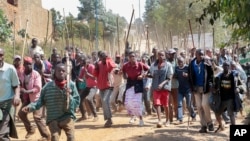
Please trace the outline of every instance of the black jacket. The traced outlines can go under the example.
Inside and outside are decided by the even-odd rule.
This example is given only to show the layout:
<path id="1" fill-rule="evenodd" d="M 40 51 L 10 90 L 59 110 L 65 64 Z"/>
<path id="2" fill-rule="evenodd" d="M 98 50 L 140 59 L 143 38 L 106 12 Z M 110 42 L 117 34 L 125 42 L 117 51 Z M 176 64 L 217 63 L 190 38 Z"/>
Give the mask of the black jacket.
<path id="1" fill-rule="evenodd" d="M 208 64 L 208 62 L 207 64 L 203 58 L 202 62 L 203 62 L 205 66 L 204 69 L 205 73 L 204 74 L 205 82 L 203 86 L 204 94 L 210 92 L 210 88 L 212 88 L 213 84 L 213 78 L 214 80 L 213 75 L 214 75 L 213 72 L 211 65 Z M 195 57 L 190 63 L 189 66 L 188 70 L 189 78 L 191 89 L 191 91 L 194 91 L 194 83 L 196 80 L 194 73 L 194 71 L 193 64 L 196 59 Z"/>

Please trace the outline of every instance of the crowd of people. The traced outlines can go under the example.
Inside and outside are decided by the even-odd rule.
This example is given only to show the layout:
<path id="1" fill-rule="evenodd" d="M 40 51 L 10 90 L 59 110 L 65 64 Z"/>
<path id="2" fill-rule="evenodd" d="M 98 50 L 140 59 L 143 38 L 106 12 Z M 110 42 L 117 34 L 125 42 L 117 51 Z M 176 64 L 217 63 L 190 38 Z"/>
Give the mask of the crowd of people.
<path id="1" fill-rule="evenodd" d="M 82 122 L 89 118 L 93 118 L 93 122 L 99 120 L 97 112 L 102 108 L 105 123 L 103 127 L 112 127 L 113 123 L 112 119 L 112 115 L 125 109 L 130 117 L 128 123 L 133 124 L 139 119 L 138 126 L 144 126 L 143 116 L 148 115 L 157 114 L 158 121 L 155 126 L 158 128 L 167 127 L 172 124 L 175 119 L 182 125 L 186 109 L 191 123 L 199 119 L 201 127 L 199 131 L 201 133 L 212 131 L 218 132 L 224 130 L 224 124 L 236 124 L 235 118 L 237 117 L 238 113 L 242 114 L 242 104 L 244 96 L 248 91 L 247 86 L 250 67 L 249 66 L 250 58 L 247 47 L 242 48 L 242 52 L 239 57 L 225 48 L 221 49 L 219 52 L 215 52 L 210 49 L 205 50 L 193 48 L 188 52 L 176 49 L 160 50 L 156 48 L 152 48 L 152 55 L 145 53 L 141 55 L 136 51 L 132 51 L 130 47 L 126 47 L 124 55 L 116 54 L 113 59 L 104 51 L 93 52 L 90 54 L 83 53 L 80 49 L 67 47 L 65 48 L 67 55 L 62 57 L 55 47 L 51 55 L 46 59 L 42 48 L 38 46 L 38 41 L 34 38 L 28 52 L 28 56 L 22 57 L 18 55 L 14 55 L 13 65 L 4 62 L 4 49 L 0 48 L 0 140 L 7 141 L 9 137 L 18 138 L 15 126 L 15 120 L 21 120 L 27 132 L 25 138 L 28 139 L 35 133 L 35 128 L 28 118 L 28 113 L 32 112 L 35 123 L 42 137 L 39 141 L 46 140 L 58 141 L 62 129 L 66 134 L 68 141 L 75 141 L 74 130 L 74 122 Z M 211 110 L 215 113 L 218 127 L 215 131 L 214 127 L 214 123 L 211 116 Z M 80 112 L 81 117 L 77 119 L 76 112 Z M 70 76 L 70 81 L 66 80 L 67 76 Z M 70 65 L 66 62 L 69 58 Z M 70 72 L 66 71 L 70 68 Z M 161 117 L 165 117 L 164 121 Z"/>

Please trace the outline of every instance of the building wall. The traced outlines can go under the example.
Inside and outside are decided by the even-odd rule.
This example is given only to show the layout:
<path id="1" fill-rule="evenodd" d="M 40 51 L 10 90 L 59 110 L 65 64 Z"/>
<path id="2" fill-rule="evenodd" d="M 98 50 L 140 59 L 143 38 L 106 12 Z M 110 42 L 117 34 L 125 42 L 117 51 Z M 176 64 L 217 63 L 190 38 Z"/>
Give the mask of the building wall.
<path id="1" fill-rule="evenodd" d="M 27 32 L 30 38 L 38 38 L 39 41 L 44 41 L 46 37 L 47 29 L 47 23 L 48 25 L 48 36 L 49 38 L 52 32 L 52 17 L 50 12 L 42 7 L 42 5 L 41 0 L 18 0 L 18 5 L 14 6 L 8 3 L 7 0 L 0 0 L 0 9 L 2 9 L 10 22 L 14 22 L 14 17 L 16 17 L 15 24 L 16 31 L 16 35 L 17 39 L 21 39 L 20 38 L 17 34 L 17 32 L 21 30 L 26 28 L 26 21 L 28 20 L 27 28 Z M 16 12 L 16 14 L 13 13 Z"/>

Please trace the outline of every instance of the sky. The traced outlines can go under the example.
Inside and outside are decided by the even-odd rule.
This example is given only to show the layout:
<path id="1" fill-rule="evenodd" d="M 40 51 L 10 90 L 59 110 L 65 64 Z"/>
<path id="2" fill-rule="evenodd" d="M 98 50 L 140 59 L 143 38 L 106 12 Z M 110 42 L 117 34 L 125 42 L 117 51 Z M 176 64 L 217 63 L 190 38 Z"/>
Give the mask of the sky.
<path id="1" fill-rule="evenodd" d="M 144 11 L 145 0 L 102 0 L 105 7 L 106 6 L 107 11 L 109 9 L 110 9 L 114 12 L 112 13 L 118 14 L 121 16 L 125 17 L 128 22 L 130 21 L 132 13 L 132 7 L 134 7 L 134 10 L 135 18 L 139 18 L 139 11 L 141 11 L 140 14 L 142 18 Z M 78 6 L 80 6 L 80 4 L 79 0 L 42 0 L 42 4 L 43 8 L 50 10 L 52 8 L 56 9 L 58 12 L 59 10 L 62 15 L 63 13 L 63 9 L 64 9 L 66 17 L 70 12 L 74 17 L 77 17 L 78 11 L 77 5 Z M 140 1 L 140 7 L 139 5 L 139 1 Z"/>

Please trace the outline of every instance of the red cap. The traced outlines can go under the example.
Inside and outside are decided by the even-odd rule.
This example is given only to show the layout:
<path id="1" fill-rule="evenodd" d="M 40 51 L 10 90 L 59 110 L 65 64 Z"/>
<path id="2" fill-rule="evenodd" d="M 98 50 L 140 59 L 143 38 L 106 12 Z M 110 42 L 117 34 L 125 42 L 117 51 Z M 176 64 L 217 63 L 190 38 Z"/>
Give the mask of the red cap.
<path id="1" fill-rule="evenodd" d="M 31 57 L 24 57 L 24 62 L 32 63 L 33 61 Z"/>

